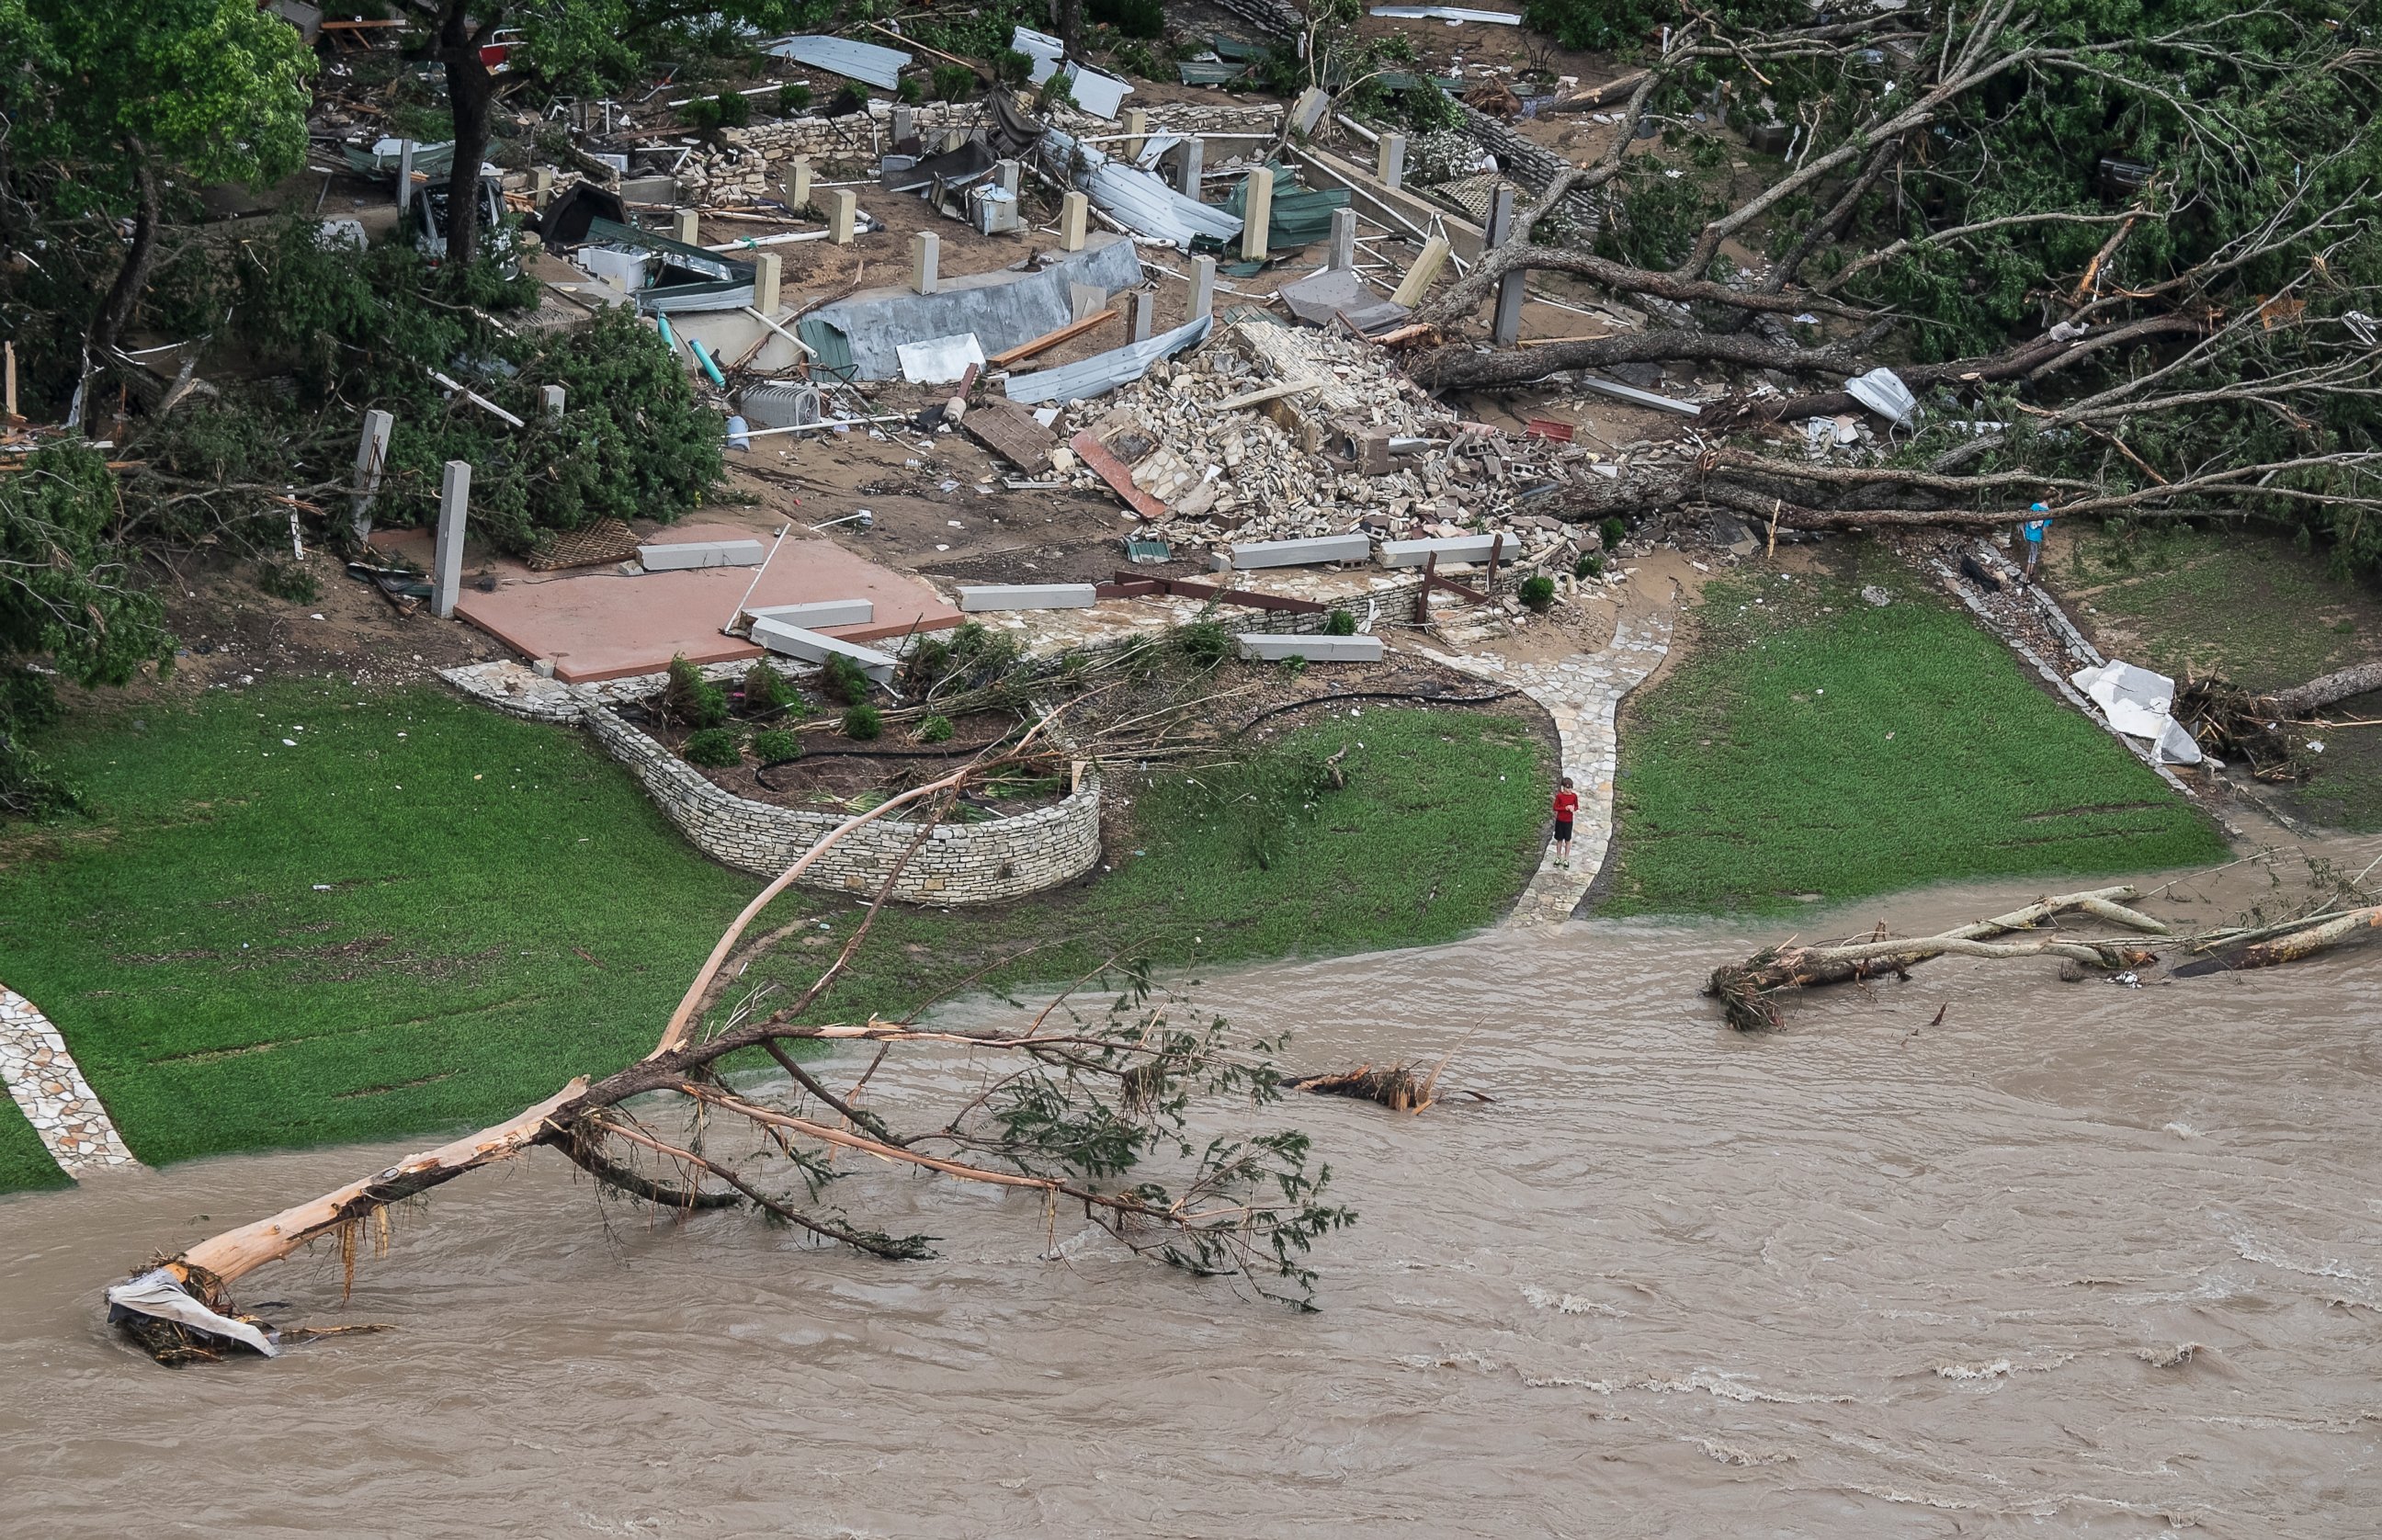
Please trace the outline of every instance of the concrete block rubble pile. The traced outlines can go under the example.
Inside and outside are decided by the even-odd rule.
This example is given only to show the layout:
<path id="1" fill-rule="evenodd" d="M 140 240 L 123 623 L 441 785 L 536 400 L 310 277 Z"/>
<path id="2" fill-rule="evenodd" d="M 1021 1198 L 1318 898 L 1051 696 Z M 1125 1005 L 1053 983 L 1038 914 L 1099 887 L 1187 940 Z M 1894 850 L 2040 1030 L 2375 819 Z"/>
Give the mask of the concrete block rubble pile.
<path id="1" fill-rule="evenodd" d="M 1465 422 L 1394 369 L 1381 349 L 1322 331 L 1296 330 L 1255 320 L 1227 325 L 1207 345 L 1078 412 L 1094 437 L 1132 469 L 1134 485 L 1166 506 L 1163 517 L 1148 519 L 1135 538 L 1163 540 L 1177 549 L 1233 542 L 1299 539 L 1359 531 L 1385 541 L 1505 532 L 1508 560 L 1544 554 L 1577 538 L 1574 528 L 1531 506 L 1590 473 L 1588 450 Z M 1087 488 L 1100 485 L 1097 473 L 1080 466 L 1071 473 Z"/>

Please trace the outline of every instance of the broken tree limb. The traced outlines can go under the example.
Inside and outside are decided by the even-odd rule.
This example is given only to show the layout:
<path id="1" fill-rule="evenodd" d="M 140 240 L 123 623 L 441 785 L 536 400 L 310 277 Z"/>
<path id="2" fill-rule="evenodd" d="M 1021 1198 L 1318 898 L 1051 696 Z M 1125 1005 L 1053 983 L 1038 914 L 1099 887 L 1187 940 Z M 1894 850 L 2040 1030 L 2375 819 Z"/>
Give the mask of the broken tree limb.
<path id="1" fill-rule="evenodd" d="M 2322 708 L 2355 695 L 2382 691 L 2382 659 L 2355 665 L 2271 695 L 2273 710 L 2283 715 L 2299 717 L 2310 715 Z"/>

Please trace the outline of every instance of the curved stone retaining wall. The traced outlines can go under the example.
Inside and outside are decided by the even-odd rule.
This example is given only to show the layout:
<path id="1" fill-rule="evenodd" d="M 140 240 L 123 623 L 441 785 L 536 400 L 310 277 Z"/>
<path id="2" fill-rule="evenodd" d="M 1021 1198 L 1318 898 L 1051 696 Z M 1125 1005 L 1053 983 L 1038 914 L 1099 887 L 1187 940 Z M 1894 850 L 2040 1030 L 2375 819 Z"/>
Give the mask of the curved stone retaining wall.
<path id="1" fill-rule="evenodd" d="M 561 685 L 513 664 L 500 663 L 444 671 L 456 688 L 508 714 L 545 722 L 580 721 L 607 751 L 634 773 L 666 815 L 706 855 L 738 870 L 774 879 L 816 840 L 845 821 L 846 814 L 760 803 L 726 791 L 608 707 L 608 699 L 627 699 L 620 692 Z M 1099 862 L 1099 780 L 1087 770 L 1077 788 L 1055 805 L 983 823 L 941 825 L 910 860 L 890 895 L 900 901 L 939 907 L 958 907 L 1017 898 L 1058 886 L 1089 872 Z M 873 895 L 915 837 L 915 825 L 888 819 L 858 829 L 814 862 L 798 886 Z"/>

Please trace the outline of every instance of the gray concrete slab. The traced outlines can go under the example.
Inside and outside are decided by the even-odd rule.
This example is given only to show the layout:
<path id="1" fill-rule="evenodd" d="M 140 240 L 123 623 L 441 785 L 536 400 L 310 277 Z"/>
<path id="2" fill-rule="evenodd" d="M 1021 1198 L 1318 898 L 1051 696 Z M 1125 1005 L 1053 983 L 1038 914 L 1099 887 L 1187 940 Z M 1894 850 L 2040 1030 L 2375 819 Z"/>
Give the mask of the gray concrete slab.
<path id="1" fill-rule="evenodd" d="M 1382 640 L 1375 635 L 1333 636 L 1311 634 L 1248 633 L 1236 637 L 1242 658 L 1272 661 L 1296 656 L 1312 663 L 1379 661 L 1384 654 Z"/>
<path id="2" fill-rule="evenodd" d="M 824 664 L 829 656 L 839 655 L 851 659 L 872 680 L 881 685 L 890 684 L 899 661 L 889 654 L 803 628 L 770 619 L 755 619 L 752 627 L 752 641 L 775 653 L 814 664 Z"/>
<path id="3" fill-rule="evenodd" d="M 959 589 L 960 609 L 966 614 L 1014 610 L 1034 610 L 1092 607 L 1097 602 L 1097 588 L 1092 583 L 1032 585 L 962 585 Z"/>
<path id="4" fill-rule="evenodd" d="M 1218 558 L 1214 565 L 1221 570 L 1227 566 L 1240 569 L 1335 563 L 1363 563 L 1372 556 L 1370 537 L 1357 533 L 1302 539 L 1235 544 L 1230 547 L 1230 562 Z"/>
<path id="5" fill-rule="evenodd" d="M 1443 561 L 1486 562 L 1498 537 L 1492 534 L 1381 542 L 1376 557 L 1383 568 L 1419 568 L 1434 554 Z M 1504 541 L 1504 554 L 1508 558 L 1519 556 L 1521 548 L 1517 540 L 1509 534 Z"/>
<path id="6" fill-rule="evenodd" d="M 806 629 L 872 624 L 875 617 L 873 601 L 865 598 L 802 603 L 745 609 L 744 614 L 753 620 L 767 619 L 785 625 Z"/>
<path id="7" fill-rule="evenodd" d="M 641 544 L 638 548 L 640 563 L 649 571 L 670 571 L 722 567 L 760 566 L 766 557 L 762 542 L 753 541 L 697 542 L 663 544 Z"/>

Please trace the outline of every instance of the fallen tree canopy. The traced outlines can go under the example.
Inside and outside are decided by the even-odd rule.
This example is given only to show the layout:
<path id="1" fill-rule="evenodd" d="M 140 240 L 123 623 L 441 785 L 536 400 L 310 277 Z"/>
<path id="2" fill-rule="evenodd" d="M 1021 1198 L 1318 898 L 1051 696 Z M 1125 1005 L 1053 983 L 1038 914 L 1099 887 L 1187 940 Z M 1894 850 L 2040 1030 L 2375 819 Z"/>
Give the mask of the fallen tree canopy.
<path id="1" fill-rule="evenodd" d="M 1066 1204 L 1131 1249 L 1204 1277 L 1230 1277 L 1262 1297 L 1309 1309 L 1315 1277 L 1303 1259 L 1316 1240 L 1354 1221 L 1353 1212 L 1324 1201 L 1331 1170 L 1313 1160 L 1308 1137 L 1293 1130 L 1202 1135 L 1193 1123 L 1224 1108 L 1259 1109 L 1278 1100 L 1285 1077 L 1272 1060 L 1280 1041 L 1244 1035 L 1154 991 L 1145 972 L 1124 964 L 1103 972 L 1122 983 L 1104 1012 L 1078 1011 L 1071 991 L 1012 1027 L 945 1032 L 906 1021 L 802 1022 L 866 942 L 906 855 L 836 959 L 794 999 L 762 1013 L 763 997 L 749 997 L 706 1032 L 704 1008 L 743 959 L 737 944 L 764 910 L 814 862 L 858 827 L 909 807 L 915 818 L 914 855 L 965 787 L 1030 752 L 1039 727 L 1013 749 L 896 796 L 831 831 L 753 900 L 721 937 L 645 1058 L 602 1079 L 577 1078 L 513 1117 L 153 1263 L 108 1291 L 110 1319 L 162 1363 L 201 1363 L 238 1350 L 276 1353 L 276 1331 L 237 1309 L 231 1289 L 240 1279 L 319 1241 L 336 1241 L 350 1279 L 364 1236 L 387 1241 L 388 1209 L 471 1173 L 543 1147 L 559 1152 L 609 1192 L 666 1212 L 745 1205 L 812 1237 L 893 1261 L 927 1257 L 929 1237 L 888 1232 L 828 1201 L 862 1155 L 868 1164 L 1035 1194 L 1039 1222 Z M 959 1052 L 980 1061 L 986 1073 L 954 1106 L 906 1127 L 878 1108 L 912 1064 Z M 841 1042 L 874 1048 L 849 1082 L 801 1056 L 805 1046 Z M 729 1069 L 768 1063 L 787 1076 L 783 1088 L 758 1089 Z"/>
<path id="2" fill-rule="evenodd" d="M 2138 17 L 2074 0 L 2043 9 L 1994 0 L 1980 9 L 1893 9 L 1820 17 L 1738 2 L 1688 14 L 1631 87 L 1602 154 L 1548 176 L 1509 236 L 1418 316 L 1444 333 L 1479 318 L 1488 299 L 1523 274 L 1566 275 L 1646 313 L 1644 325 L 1516 348 L 1450 342 L 1412 359 L 1415 377 L 1435 389 L 1519 388 L 1568 370 L 1667 361 L 1769 373 L 1703 412 L 1696 431 L 1716 448 L 1686 484 L 1643 473 L 1575 492 L 1571 517 L 1654 512 L 1683 503 L 1758 514 L 1787 528 L 1864 528 L 2005 522 L 2039 497 L 2065 516 L 2267 518 L 2326 538 L 2352 568 L 2382 565 L 2382 506 L 2371 447 L 2382 363 L 2382 263 L 2371 237 L 2382 147 L 2374 127 L 2382 94 L 2361 38 L 2313 14 L 2236 10 L 2190 0 Z M 1920 405 L 1866 465 L 1771 443 L 1778 424 L 1869 410 L 1832 381 L 1891 367 Z M 1754 153 L 1738 132 L 1768 113 L 1792 141 L 1783 157 Z"/>
<path id="3" fill-rule="evenodd" d="M 1713 971 L 1703 993 L 1719 1000 L 1728 1025 L 1742 1033 L 1781 1029 L 1783 1003 L 1793 992 L 1813 986 L 1888 977 L 1908 979 L 1911 967 L 1944 955 L 1995 959 L 2053 956 L 2078 967 L 2115 973 L 2168 962 L 2178 976 L 2277 965 L 2304 959 L 2351 940 L 2382 932 L 2382 907 L 2352 882 L 2336 885 L 2319 900 L 2277 922 L 2216 927 L 2185 937 L 2125 904 L 2142 894 L 2129 885 L 2046 898 L 2020 909 L 1926 937 L 1887 937 L 1883 924 L 1867 939 L 1799 946 L 1791 941 Z M 2061 917 L 2088 917 L 2130 933 L 2124 935 L 2081 935 L 2058 928 Z"/>

